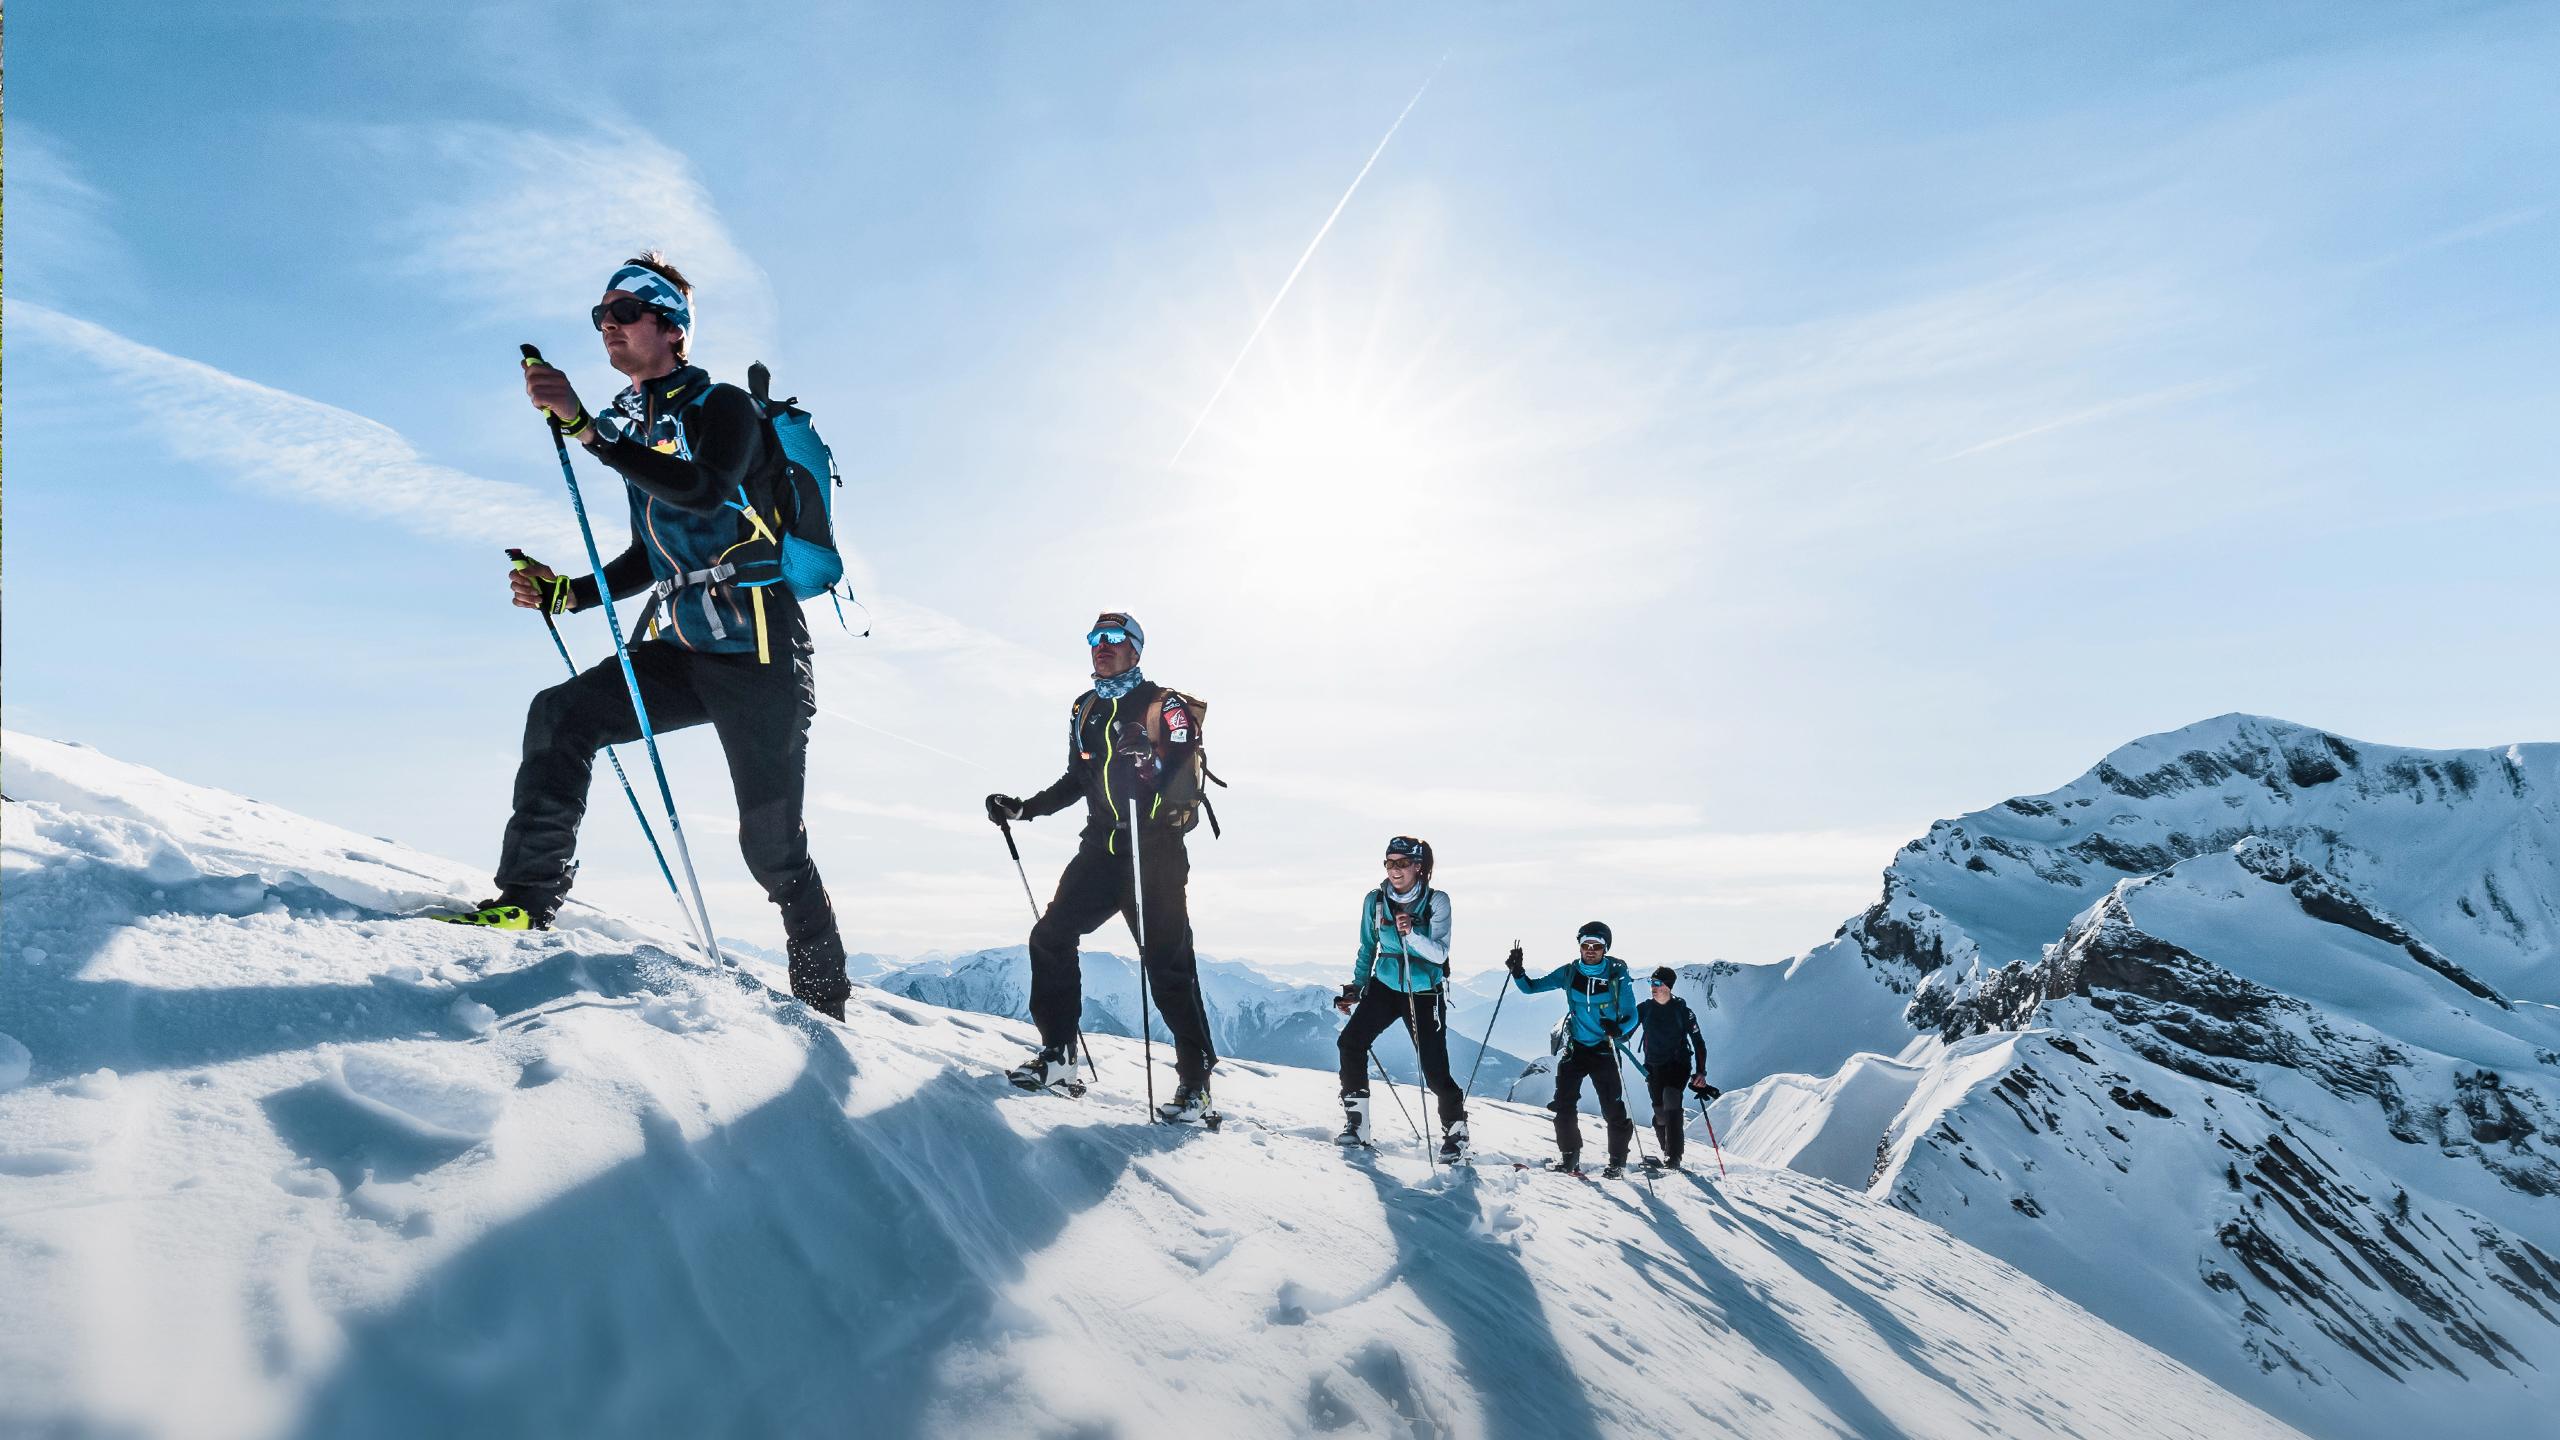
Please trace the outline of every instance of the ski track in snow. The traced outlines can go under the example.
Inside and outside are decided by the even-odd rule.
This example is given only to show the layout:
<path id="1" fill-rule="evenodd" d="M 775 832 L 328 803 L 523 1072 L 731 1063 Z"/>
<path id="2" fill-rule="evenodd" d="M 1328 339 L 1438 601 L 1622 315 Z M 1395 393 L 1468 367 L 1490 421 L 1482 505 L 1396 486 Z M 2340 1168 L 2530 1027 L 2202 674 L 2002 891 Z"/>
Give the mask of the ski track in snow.
<path id="1" fill-rule="evenodd" d="M 1221 1071 L 1222 1132 L 1144 1124 L 1137 1043 L 1096 1038 L 1100 1081 L 1083 1101 L 1018 1094 L 1000 1076 L 1031 1045 L 1028 1029 L 858 989 L 847 1025 L 818 1021 L 748 977 L 685 963 L 672 930 L 573 909 L 563 930 L 520 938 L 399 918 L 475 890 L 471 871 L 63 745 L 6 737 L 6 917 L 0 936 L 0 1433 L 232 1436 L 833 1434 L 1595 1436 L 2250 1436 L 2294 1433 L 1939 1227 L 1816 1178 L 1736 1159 L 1730 1176 L 1597 1182 L 1514 1169 L 1551 1151 L 1544 1112 L 1477 1100 L 1478 1164 L 1442 1169 L 1389 1137 L 1381 1154 L 1344 1157 L 1326 1138 L 1335 1106 L 1329 1074 L 1259 1064 Z"/>

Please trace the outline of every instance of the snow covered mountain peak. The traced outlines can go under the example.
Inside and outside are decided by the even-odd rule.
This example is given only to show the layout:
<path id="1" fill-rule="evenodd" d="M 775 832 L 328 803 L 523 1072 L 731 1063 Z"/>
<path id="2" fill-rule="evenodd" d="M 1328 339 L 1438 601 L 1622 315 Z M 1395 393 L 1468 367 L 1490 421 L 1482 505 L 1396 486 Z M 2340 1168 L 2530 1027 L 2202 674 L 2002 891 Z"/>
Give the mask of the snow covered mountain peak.
<path id="1" fill-rule="evenodd" d="M 2560 1002 L 2560 744 L 2434 751 L 2375 745 L 2264 717 L 2228 715 L 2122 746 L 2063 788 L 1938 823 L 1899 853 L 1888 873 L 1885 901 L 1862 917 L 1867 953 L 1924 972 L 1977 957 L 1992 966 L 2035 957 L 2074 916 L 2125 876 L 2144 876 L 2250 838 L 2278 844 L 2373 904 L 2402 916 L 2467 971 L 2514 994 Z"/>
<path id="2" fill-rule="evenodd" d="M 858 988 L 845 1025 L 817 1020 L 746 974 L 689 963 L 669 928 L 572 907 L 558 931 L 514 937 L 409 919 L 479 883 L 469 869 L 54 742 L 0 737 L 0 884 L 0 1433 L 237 1436 L 868 1434 L 1599 1436 L 2281 1436 L 2284 1426 L 1937 1227 L 1796 1172 L 1738 1163 L 1729 1178 L 1600 1183 L 1513 1169 L 1498 1157 L 1548 1154 L 1544 1113 L 1476 1100 L 1477 1167 L 1447 1171 L 1396 1145 L 1364 1162 L 1336 1151 L 1332 1076 L 1245 1061 L 1221 1068 L 1222 1133 L 1144 1124 L 1136 1043 L 1094 1036 L 1100 1079 L 1082 1102 L 1013 1092 L 998 1072 L 1030 1048 L 1026 1028 Z"/>
<path id="3" fill-rule="evenodd" d="M 2560 1013 L 2560 745 L 2433 751 L 2376 745 L 2261 716 L 2227 715 L 2121 747 L 2070 785 L 1938 823 L 1891 862 L 1880 901 L 1771 983 L 1760 975 L 1706 976 L 1730 1037 L 1721 1084 L 1770 1077 L 1718 1108 L 1738 1151 L 1850 1184 L 1946 1224 L 2314 1433 L 2379 1436 L 2421 1432 L 2456 1407 L 2482 1420 L 2477 1434 L 2527 1433 L 2560 1392 Z"/>

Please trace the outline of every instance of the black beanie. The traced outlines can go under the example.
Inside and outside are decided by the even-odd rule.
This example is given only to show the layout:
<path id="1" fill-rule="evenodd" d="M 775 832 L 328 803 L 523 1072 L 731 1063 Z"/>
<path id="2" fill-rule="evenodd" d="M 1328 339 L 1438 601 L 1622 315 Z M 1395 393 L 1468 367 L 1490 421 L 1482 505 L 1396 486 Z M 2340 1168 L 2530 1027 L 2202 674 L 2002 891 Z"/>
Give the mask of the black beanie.
<path id="1" fill-rule="evenodd" d="M 1578 932 L 1577 942 L 1584 938 L 1597 937 L 1605 952 L 1613 942 L 1613 936 L 1609 926 L 1602 922 L 1594 921 L 1583 925 Z"/>
<path id="2" fill-rule="evenodd" d="M 1677 972 L 1667 965 L 1657 968 L 1652 974 L 1651 978 L 1653 982 L 1658 983 L 1666 987 L 1676 987 Z"/>

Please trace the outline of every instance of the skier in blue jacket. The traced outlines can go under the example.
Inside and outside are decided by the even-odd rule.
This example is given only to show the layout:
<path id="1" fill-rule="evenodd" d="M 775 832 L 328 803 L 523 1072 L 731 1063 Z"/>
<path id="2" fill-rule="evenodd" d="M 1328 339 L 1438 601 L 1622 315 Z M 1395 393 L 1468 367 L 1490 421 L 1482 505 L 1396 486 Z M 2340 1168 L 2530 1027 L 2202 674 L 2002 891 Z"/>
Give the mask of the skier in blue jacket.
<path id="1" fill-rule="evenodd" d="M 1468 1142 L 1464 1091 L 1451 1074 L 1447 1050 L 1446 985 L 1451 928 L 1450 897 L 1430 884 L 1434 856 L 1427 842 L 1399 835 L 1387 843 L 1384 882 L 1364 895 L 1354 977 L 1337 998 L 1336 1007 L 1350 1018 L 1338 1041 L 1340 1084 L 1347 1122 L 1337 1141 L 1346 1146 L 1370 1144 L 1371 1124 L 1368 1068 L 1373 1044 L 1385 1030 L 1401 1022 L 1410 1029 L 1422 1075 L 1435 1095 L 1443 1131 L 1440 1154 L 1444 1160 L 1462 1159 Z"/>
<path id="2" fill-rule="evenodd" d="M 1577 1119 L 1583 1081 L 1588 1078 L 1601 1104 L 1610 1150 L 1604 1177 L 1620 1177 L 1635 1128 L 1625 1102 L 1616 1046 L 1638 1026 L 1635 998 L 1627 965 L 1608 952 L 1613 938 L 1608 925 L 1594 921 L 1583 926 L 1578 934 L 1578 959 L 1533 980 L 1526 974 L 1522 953 L 1515 945 L 1506 962 L 1516 986 L 1526 993 L 1567 989 L 1570 1029 L 1555 1069 L 1555 1095 L 1551 1105 L 1560 1157 L 1551 1168 L 1576 1174 L 1580 1171 L 1581 1136 Z"/>

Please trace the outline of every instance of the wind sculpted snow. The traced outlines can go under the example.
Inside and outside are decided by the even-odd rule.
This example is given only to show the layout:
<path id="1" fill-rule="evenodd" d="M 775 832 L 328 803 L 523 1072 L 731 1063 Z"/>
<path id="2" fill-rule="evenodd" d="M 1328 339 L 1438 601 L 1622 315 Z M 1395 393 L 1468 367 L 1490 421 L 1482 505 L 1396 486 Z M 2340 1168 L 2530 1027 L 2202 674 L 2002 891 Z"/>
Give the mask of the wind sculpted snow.
<path id="1" fill-rule="evenodd" d="M 2275 1436 L 2285 1428 L 1935 1225 L 1788 1170 L 1737 1163 L 1729 1182 L 1596 1183 L 1511 1169 L 1499 1155 L 1544 1156 L 1542 1113 L 1481 1105 L 1477 1167 L 1443 1171 L 1407 1149 L 1349 1163 L 1331 1146 L 1331 1076 L 1246 1061 L 1220 1071 L 1221 1133 L 1142 1124 L 1135 1042 L 1097 1039 L 1102 1081 L 1083 1102 L 1014 1093 L 998 1072 L 1030 1046 L 1023 1026 L 859 989 L 846 1025 L 818 1021 L 745 974 L 686 962 L 668 929 L 573 908 L 558 932 L 519 938 L 403 919 L 473 888 L 467 869 L 46 741 L 8 736 L 0 1026 L 12 1039 L 0 1118 L 0 1433 L 254 1436 L 851 1434 L 1597 1436 Z"/>

